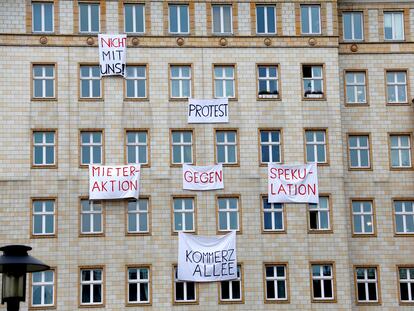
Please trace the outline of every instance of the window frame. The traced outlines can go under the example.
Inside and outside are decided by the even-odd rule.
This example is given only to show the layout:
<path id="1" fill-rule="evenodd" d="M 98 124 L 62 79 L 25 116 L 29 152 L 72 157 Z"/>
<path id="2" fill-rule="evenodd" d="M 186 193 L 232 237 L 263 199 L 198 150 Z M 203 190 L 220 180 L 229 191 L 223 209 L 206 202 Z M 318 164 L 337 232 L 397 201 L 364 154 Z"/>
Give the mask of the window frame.
<path id="1" fill-rule="evenodd" d="M 360 10 L 356 9 L 357 10 L 345 10 L 341 12 L 342 21 L 342 34 L 341 38 L 343 42 L 348 42 L 346 43 L 355 42 L 365 42 L 365 21 L 366 19 L 364 10 Z M 361 20 L 361 30 L 362 38 L 360 39 L 354 39 L 356 38 L 350 39 L 345 39 L 345 28 L 344 15 L 346 14 L 353 14 L 351 15 L 357 14 L 361 14 L 362 19 Z M 352 16 L 351 28 L 352 36 L 355 37 L 354 31 L 355 32 L 354 22 L 354 18 Z"/>
<path id="2" fill-rule="evenodd" d="M 134 133 L 145 132 L 147 136 L 146 153 L 147 151 L 147 163 L 143 164 L 141 162 L 141 168 L 147 168 L 151 167 L 151 158 L 150 154 L 151 150 L 150 135 L 150 129 L 148 128 L 125 128 L 124 131 L 124 161 L 125 165 L 128 165 L 128 146 L 127 137 L 128 133 Z M 141 145 L 137 144 L 139 145 L 135 145 L 135 147 Z"/>
<path id="3" fill-rule="evenodd" d="M 29 300 L 28 304 L 29 310 L 39 310 L 52 309 L 56 309 L 57 303 L 57 279 L 58 281 L 57 274 L 57 268 L 58 267 L 54 266 L 49 269 L 41 272 L 53 271 L 53 304 L 49 305 L 33 305 L 33 274 L 30 274 L 28 278 L 29 278 Z"/>
<path id="4" fill-rule="evenodd" d="M 99 80 L 97 79 L 82 79 L 81 76 L 81 67 L 98 67 L 99 69 L 99 64 L 95 63 L 78 63 L 78 101 L 104 101 L 104 78 L 103 80 L 101 75 L 99 79 L 100 81 L 100 96 L 98 97 L 82 97 L 82 80 L 88 80 L 92 81 L 95 80 Z M 93 92 L 93 84 L 91 89 L 90 87 L 90 91 L 89 93 Z"/>
<path id="5" fill-rule="evenodd" d="M 106 217 L 105 204 L 105 200 L 89 200 L 89 196 L 80 196 L 78 200 L 78 230 L 78 237 L 82 238 L 85 237 L 105 237 L 106 231 L 105 229 L 106 225 Z M 94 232 L 88 233 L 82 232 L 82 201 L 95 201 L 100 202 L 102 212 L 101 213 L 101 223 L 102 231 L 100 232 Z"/>
<path id="6" fill-rule="evenodd" d="M 212 66 L 212 97 L 213 99 L 222 98 L 228 98 L 229 101 L 237 101 L 238 99 L 238 93 L 237 72 L 237 64 L 233 63 L 213 63 Z M 227 96 L 220 97 L 216 97 L 216 93 L 215 80 L 216 82 L 215 69 L 217 67 L 232 67 L 233 69 L 233 80 L 234 96 L 232 97 L 225 97 Z M 225 81 L 230 79 L 221 79 L 221 81 Z"/>
<path id="7" fill-rule="evenodd" d="M 388 142 L 389 162 L 389 167 L 391 171 L 402 171 L 411 170 L 414 168 L 413 165 L 413 153 L 414 149 L 413 148 L 413 144 L 412 133 L 410 132 L 404 132 L 400 133 L 396 132 L 391 132 L 389 133 L 388 134 Z M 409 147 L 404 149 L 404 148 L 397 149 L 395 150 L 399 150 L 399 157 L 401 153 L 401 150 L 407 150 L 409 151 L 410 161 L 410 165 L 408 166 L 392 166 L 392 157 L 391 153 L 392 149 L 391 138 L 394 136 L 399 137 L 404 136 L 408 136 L 409 146 Z"/>
<path id="8" fill-rule="evenodd" d="M 242 208 L 241 195 L 239 194 L 222 194 L 218 195 L 215 195 L 216 217 L 216 235 L 223 235 L 227 234 L 232 231 L 235 231 L 237 235 L 243 233 L 242 230 Z M 220 230 L 219 225 L 220 224 L 219 219 L 219 199 L 237 199 L 237 204 L 238 226 L 238 230 Z M 228 210 L 227 208 L 226 211 Z"/>
<path id="9" fill-rule="evenodd" d="M 194 165 L 196 165 L 196 154 L 195 129 L 193 128 L 170 128 L 169 131 L 170 147 L 169 145 L 170 151 L 170 167 L 182 167 L 183 164 Z M 190 163 L 186 162 L 180 163 L 174 163 L 173 160 L 173 133 L 176 132 L 191 132 L 191 144 L 192 158 L 192 162 Z M 179 146 L 186 146 L 186 144 L 181 144 L 181 142 L 180 142 Z M 182 154 L 182 158 L 184 156 L 183 152 Z"/>
<path id="10" fill-rule="evenodd" d="M 210 10 L 211 22 L 211 34 L 214 36 L 231 36 L 235 34 L 235 25 L 233 25 L 234 21 L 233 10 L 235 10 L 234 3 L 230 2 L 216 3 L 215 2 L 210 4 L 210 9 L 207 5 L 207 10 L 211 9 Z M 223 7 L 229 7 L 230 9 L 230 25 L 231 27 L 230 32 L 223 32 L 225 31 L 215 32 L 214 29 L 214 15 L 213 11 L 215 6 L 220 7 L 220 30 L 224 30 L 224 20 Z"/>
<path id="11" fill-rule="evenodd" d="M 195 300 L 191 300 L 177 301 L 176 298 L 176 271 L 178 267 L 176 263 L 172 265 L 172 305 L 198 305 L 199 303 L 199 282 L 181 281 L 178 282 L 186 283 L 191 282 L 189 283 L 194 283 Z M 187 287 L 186 284 L 185 287 Z"/>
<path id="12" fill-rule="evenodd" d="M 148 7 L 148 3 L 143 0 L 141 1 L 143 2 L 137 2 L 130 0 L 120 0 L 119 3 L 120 10 L 119 15 L 119 19 L 120 29 L 122 29 L 122 32 L 128 35 L 145 35 L 147 32 L 147 10 L 148 8 L 150 12 L 150 8 Z M 125 5 L 142 5 L 143 7 L 143 32 L 127 32 L 126 30 Z M 135 24 L 133 24 L 133 28 L 137 28 Z M 136 8 L 133 8 L 134 12 L 136 11 Z"/>
<path id="13" fill-rule="evenodd" d="M 278 131 L 279 133 L 279 147 L 280 161 L 278 162 L 272 162 L 280 164 L 284 163 L 284 158 L 283 156 L 284 152 L 283 129 L 284 128 L 258 128 L 258 160 L 259 166 L 263 167 L 267 167 L 268 163 L 269 162 L 262 162 L 262 151 L 261 146 L 262 148 L 261 136 L 261 132 L 267 132 Z"/>
<path id="14" fill-rule="evenodd" d="M 286 234 L 287 232 L 287 211 L 286 204 L 284 203 L 268 203 L 271 204 L 282 204 L 282 211 L 283 225 L 283 229 L 281 230 L 265 230 L 264 225 L 264 219 L 265 219 L 264 215 L 264 211 L 263 200 L 267 198 L 269 194 L 261 194 L 260 197 L 260 207 L 261 233 L 264 234 Z"/>
<path id="15" fill-rule="evenodd" d="M 316 128 L 304 128 L 304 163 L 317 163 L 317 166 L 329 166 L 330 164 L 329 143 L 328 128 L 323 127 L 320 127 Z M 313 162 L 308 162 L 307 159 L 307 146 L 308 144 L 306 138 L 306 133 L 309 132 L 324 132 L 324 136 L 325 142 L 324 147 L 325 145 L 325 161 L 323 162 L 317 162 L 319 161 Z M 316 143 L 311 145 L 315 146 L 320 145 L 315 142 Z"/>
<path id="16" fill-rule="evenodd" d="M 383 21 L 382 29 L 383 33 L 383 38 L 384 42 L 402 42 L 406 41 L 406 36 L 405 23 L 406 23 L 405 19 L 406 19 L 404 10 L 391 10 L 385 9 L 380 13 L 382 13 Z M 401 14 L 402 18 L 402 38 L 400 39 L 395 38 L 395 30 L 396 23 L 395 25 L 394 15 L 396 14 Z M 392 22 L 392 38 L 390 39 L 386 38 L 385 25 L 385 15 L 387 14 L 391 14 Z"/>
<path id="17" fill-rule="evenodd" d="M 256 63 L 256 100 L 261 101 L 280 101 L 282 100 L 281 91 L 281 67 L 280 63 Z M 278 94 L 276 95 L 269 95 L 272 96 L 276 96 L 274 97 L 260 97 L 259 94 L 259 67 L 276 67 L 277 73 L 277 82 Z M 268 79 L 266 80 L 270 80 L 272 79 Z"/>
<path id="18" fill-rule="evenodd" d="M 79 129 L 78 140 L 78 154 L 79 168 L 81 168 L 88 169 L 90 164 L 82 164 L 82 139 L 81 135 L 83 132 L 87 132 L 91 133 L 96 132 L 100 132 L 101 134 L 101 163 L 96 163 L 96 165 L 104 165 L 105 163 L 105 131 L 103 128 L 99 129 L 95 128 L 91 129 L 85 129 L 81 128 L 83 129 Z"/>
<path id="19" fill-rule="evenodd" d="M 310 4 L 300 4 L 299 7 L 299 11 L 300 35 L 303 36 L 321 36 L 322 34 L 322 27 L 323 29 L 322 20 L 322 7 L 321 3 L 316 3 L 318 4 L 312 3 L 308 3 Z M 309 9 L 312 7 L 318 7 L 319 9 L 319 32 L 314 32 L 316 33 L 311 32 L 307 33 L 303 32 L 302 15 L 302 7 L 308 7 L 307 14 L 308 15 L 309 22 L 308 26 L 311 31 L 312 25 L 312 18 L 310 18 L 309 17 L 311 17 L 311 12 Z"/>
<path id="20" fill-rule="evenodd" d="M 410 82 L 409 68 L 385 68 L 384 71 L 385 94 L 386 104 L 388 106 L 411 106 L 409 98 L 411 97 Z M 389 73 L 405 73 L 405 93 L 406 101 L 404 102 L 396 101 L 398 102 L 391 102 L 389 101 L 388 92 L 388 87 L 389 85 L 387 79 L 387 74 Z M 395 86 L 402 85 L 397 83 L 398 84 L 393 83 L 395 84 L 389 84 L 395 88 Z"/>
<path id="21" fill-rule="evenodd" d="M 30 157 L 31 169 L 57 169 L 58 167 L 58 129 L 50 128 L 43 129 L 37 128 L 32 128 L 31 131 L 30 138 L 31 142 L 30 151 Z M 47 133 L 53 132 L 54 134 L 54 163 L 52 164 L 34 164 L 34 149 L 35 145 L 34 140 L 34 134 L 38 132 Z"/>
<path id="22" fill-rule="evenodd" d="M 310 286 L 311 302 L 314 303 L 335 303 L 337 302 L 336 281 L 336 266 L 335 261 L 310 261 L 309 264 L 310 282 Z M 314 265 L 319 266 L 331 266 L 331 270 L 332 276 L 331 275 L 332 285 L 332 293 L 333 297 L 331 298 L 315 298 L 314 296 L 313 277 L 313 269 L 312 269 Z M 325 280 L 330 278 L 325 278 L 317 279 L 318 280 Z"/>
<path id="23" fill-rule="evenodd" d="M 404 306 L 410 306 L 414 305 L 414 296 L 410 297 L 413 299 L 409 300 L 405 301 L 406 300 L 401 300 L 401 290 L 400 286 L 401 282 L 400 275 L 399 273 L 400 269 L 414 269 L 414 264 L 404 264 L 400 265 L 398 264 L 396 265 L 397 279 L 398 297 L 399 305 Z M 414 286 L 414 275 L 410 275 L 410 279 L 406 279 L 408 280 L 412 280 L 412 282 L 408 281 L 403 283 L 408 283 L 411 285 L 408 287 L 413 288 Z"/>
<path id="24" fill-rule="evenodd" d="M 32 0 L 29 8 L 30 12 L 26 12 L 30 14 L 30 19 L 31 23 L 30 28 L 30 32 L 34 34 L 52 34 L 56 33 L 56 28 L 58 28 L 57 17 L 58 19 L 59 11 L 59 5 L 58 0 L 42 0 L 44 1 L 36 0 Z M 36 4 L 34 3 L 41 4 L 52 4 L 52 31 L 40 30 L 42 31 L 35 31 L 34 28 L 34 15 L 33 4 Z M 45 22 L 44 14 L 41 14 L 41 18 L 42 30 L 44 27 L 44 20 Z M 42 11 L 44 11 L 44 9 L 42 6 Z"/>
<path id="25" fill-rule="evenodd" d="M 96 1 L 86 0 L 77 0 L 73 7 L 77 9 L 77 14 L 74 14 L 74 17 L 77 18 L 76 24 L 77 32 L 82 35 L 94 34 L 105 33 L 106 31 L 103 26 L 104 24 L 104 18 L 106 14 L 106 9 L 105 5 L 106 5 L 105 1 L 97 0 Z M 81 5 L 88 5 L 88 31 L 81 31 Z M 92 25 L 91 5 L 98 5 L 98 25 L 99 27 L 98 31 L 91 31 Z"/>
<path id="26" fill-rule="evenodd" d="M 151 196 L 149 195 L 140 195 L 138 200 L 147 200 L 147 224 L 148 230 L 144 232 L 145 231 L 132 232 L 134 231 L 129 231 L 128 224 L 128 214 L 129 216 L 128 207 L 128 203 L 135 199 L 130 199 L 126 200 L 125 205 L 125 235 L 126 237 L 131 236 L 151 236 L 152 234 L 152 217 L 151 200 Z"/>
<path id="27" fill-rule="evenodd" d="M 193 64 L 191 63 L 169 63 L 168 66 L 168 84 L 169 100 L 174 101 L 186 101 L 190 98 L 192 98 L 194 89 L 193 68 Z M 180 81 L 184 80 L 188 80 L 190 81 L 189 85 L 190 87 L 190 96 L 186 97 L 173 97 L 172 90 L 173 89 L 172 84 L 173 79 L 171 73 L 172 66 L 173 67 L 189 67 L 190 69 L 190 77 L 189 79 L 183 78 L 179 79 L 175 79 Z M 181 88 L 180 91 L 182 91 Z"/>
<path id="28" fill-rule="evenodd" d="M 375 199 L 371 197 L 354 197 L 350 199 L 350 212 L 351 222 L 352 238 L 366 238 L 377 237 L 377 233 L 376 214 L 376 208 Z M 353 203 L 356 202 L 370 202 L 371 204 L 372 211 L 371 215 L 372 219 L 372 226 L 373 230 L 372 233 L 356 233 L 354 229 L 354 220 Z M 364 215 L 368 215 L 366 213 L 364 214 L 359 214 L 360 216 Z"/>
<path id="29" fill-rule="evenodd" d="M 255 3 L 254 11 L 255 27 L 255 35 L 260 36 L 277 35 L 278 33 L 278 20 L 277 7 L 276 3 Z M 265 24 L 265 32 L 261 33 L 262 32 L 258 32 L 258 26 L 259 18 L 258 20 L 257 8 L 259 7 L 264 7 L 266 12 L 265 17 L 264 26 Z M 274 20 L 275 30 L 274 32 L 270 32 L 268 31 L 267 14 L 268 7 L 273 7 L 274 9 Z"/>
<path id="30" fill-rule="evenodd" d="M 79 266 L 78 269 L 78 307 L 81 308 L 86 308 L 97 307 L 104 308 L 106 300 L 105 301 L 106 296 L 105 294 L 106 284 L 106 280 L 105 265 L 88 265 L 86 266 Z M 82 271 L 84 271 L 85 270 L 101 270 L 102 276 L 101 283 L 101 295 L 102 301 L 99 303 L 82 303 Z"/>
<path id="31" fill-rule="evenodd" d="M 289 304 L 290 302 L 290 292 L 289 271 L 289 266 L 288 262 L 264 262 L 262 266 L 263 266 L 263 291 L 264 303 L 267 304 Z M 286 299 L 269 299 L 267 298 L 266 273 L 266 267 L 270 267 L 270 266 L 274 267 L 275 266 L 284 266 L 285 270 L 285 279 Z M 274 279 L 277 280 L 277 277 Z"/>
<path id="32" fill-rule="evenodd" d="M 180 35 L 187 36 L 185 35 L 190 35 L 191 31 L 190 15 L 190 4 L 186 2 L 168 2 L 167 6 L 168 30 L 168 34 L 173 35 L 179 36 Z M 176 32 L 172 32 L 171 29 L 171 22 L 170 7 L 173 6 L 178 6 L 176 7 L 185 6 L 187 7 L 187 19 L 188 31 L 186 32 L 181 31 L 181 27 L 180 23 L 181 19 L 181 13 L 177 13 L 177 25 L 178 31 Z M 178 9 L 177 12 L 181 12 Z"/>
<path id="33" fill-rule="evenodd" d="M 32 62 L 31 65 L 31 74 L 30 72 L 31 78 L 30 90 L 31 94 L 31 101 L 56 101 L 58 100 L 58 96 L 57 87 L 59 85 L 57 72 L 58 64 L 55 62 Z M 35 66 L 39 66 L 43 67 L 48 66 L 53 66 L 53 89 L 54 95 L 51 97 L 35 97 L 35 93 L 34 82 L 36 80 L 34 74 L 34 68 Z M 49 80 L 47 79 L 41 79 L 44 80 Z"/>
<path id="34" fill-rule="evenodd" d="M 375 265 L 375 264 L 371 265 L 367 264 L 365 265 L 353 265 L 354 281 L 355 299 L 355 303 L 357 306 L 366 305 L 380 305 L 382 304 L 381 295 L 380 272 L 379 265 Z M 377 301 L 366 301 L 366 302 L 358 300 L 357 273 L 357 269 L 371 269 L 374 268 L 376 272 L 376 279 Z"/>
<path id="35" fill-rule="evenodd" d="M 123 100 L 126 101 L 136 101 L 140 102 L 144 101 L 148 101 L 150 100 L 149 91 L 149 67 L 147 63 L 129 63 L 125 66 L 128 67 L 145 67 L 145 79 L 128 79 L 128 77 L 125 77 L 123 83 Z M 144 80 L 145 82 L 145 97 L 128 97 L 127 94 L 127 80 Z M 102 89 L 103 85 L 101 85 Z"/>
<path id="36" fill-rule="evenodd" d="M 126 289 L 125 292 L 125 306 L 128 307 L 148 306 L 152 306 L 152 265 L 150 264 L 126 264 L 125 267 L 125 284 Z M 130 302 L 129 299 L 129 283 L 130 285 L 129 278 L 129 269 L 148 269 L 148 302 Z M 145 282 L 133 282 L 139 284 Z"/>
<path id="37" fill-rule="evenodd" d="M 238 261 L 237 264 L 237 268 L 240 269 L 240 279 L 236 279 L 227 281 L 219 281 L 217 282 L 218 292 L 218 303 L 219 305 L 234 304 L 243 304 L 245 303 L 245 299 L 244 278 L 244 266 L 243 262 Z M 240 293 L 241 299 L 236 300 L 234 299 L 222 299 L 222 294 L 221 296 L 222 288 L 222 282 L 233 282 L 235 281 L 239 281 L 240 283 Z"/>
<path id="38" fill-rule="evenodd" d="M 394 197 L 396 198 L 392 198 L 392 203 L 393 221 L 393 225 L 394 237 L 414 237 L 414 232 L 410 232 L 406 233 L 402 232 L 397 232 L 396 217 L 397 213 L 395 211 L 395 203 L 398 202 L 412 202 L 414 206 L 414 198 L 410 197 Z M 414 209 L 413 211 L 413 218 L 414 216 Z"/>
<path id="39" fill-rule="evenodd" d="M 171 235 L 175 235 L 177 236 L 179 232 L 181 232 L 193 234 L 197 234 L 198 230 L 197 221 L 197 197 L 195 194 L 194 196 L 190 195 L 171 195 L 170 203 L 171 209 Z M 193 203 L 193 230 L 175 230 L 175 224 L 174 207 L 174 203 L 175 199 L 191 199 Z M 181 209 L 179 213 L 183 213 Z"/>
<path id="40" fill-rule="evenodd" d="M 319 198 L 324 197 L 322 198 L 327 198 L 328 204 L 328 225 L 329 225 L 328 229 L 311 229 L 310 224 L 310 211 L 311 211 L 309 202 L 307 205 L 307 213 L 308 233 L 311 234 L 331 234 L 334 232 L 333 219 L 333 206 L 332 197 L 330 193 L 319 193 Z M 318 215 L 320 210 L 318 207 L 314 210 L 318 211 Z M 318 222 L 320 217 L 318 216 Z M 318 203 L 317 206 L 319 205 Z"/>
<path id="41" fill-rule="evenodd" d="M 218 146 L 217 141 L 217 132 L 228 132 L 232 131 L 235 132 L 236 136 L 235 144 L 236 144 L 235 148 L 236 156 L 236 162 L 234 163 L 222 163 L 223 167 L 240 167 L 240 153 L 239 134 L 239 130 L 236 128 L 215 128 L 214 131 L 214 163 L 219 165 L 218 161 L 218 157 L 217 146 Z"/>
<path id="42" fill-rule="evenodd" d="M 372 171 L 373 169 L 372 147 L 372 144 L 371 133 L 363 132 L 348 132 L 347 134 L 346 132 L 347 142 L 347 147 L 348 167 L 348 171 Z M 351 164 L 351 155 L 350 150 L 351 152 L 349 141 L 350 137 L 354 137 L 352 136 L 356 136 L 358 137 L 363 136 L 367 136 L 368 138 L 368 156 L 369 166 L 365 167 L 352 167 Z"/>
<path id="43" fill-rule="evenodd" d="M 58 198 L 54 196 L 49 196 L 47 197 L 31 197 L 30 200 L 30 222 L 29 235 L 31 239 L 55 238 L 57 237 L 58 229 L 58 222 L 57 224 L 58 216 L 58 211 L 57 206 L 58 202 Z M 53 215 L 54 225 L 54 232 L 52 233 L 47 233 L 35 234 L 33 228 L 34 230 L 34 214 L 33 205 L 35 201 L 53 201 L 54 207 Z"/>
<path id="44" fill-rule="evenodd" d="M 325 63 L 301 63 L 300 65 L 301 75 L 301 79 L 302 101 L 325 101 L 327 100 L 326 81 L 326 76 Z M 310 79 L 315 80 L 315 79 L 312 74 L 312 78 L 304 78 L 304 71 L 303 73 L 304 66 L 317 67 L 322 67 L 322 85 L 321 83 L 322 89 L 322 94 L 313 94 L 316 95 L 323 95 L 319 97 L 305 97 L 304 80 L 305 79 Z"/>
<path id="45" fill-rule="evenodd" d="M 369 84 L 368 73 L 368 69 L 356 69 L 350 68 L 348 69 L 344 69 L 343 73 L 344 93 L 344 102 L 346 107 L 368 107 L 370 106 L 369 101 L 370 103 L 369 89 L 370 91 Z M 347 83 L 346 79 L 346 75 L 351 73 L 355 74 L 364 73 L 365 79 L 364 90 L 365 88 L 365 102 L 348 102 L 347 89 L 348 84 Z M 351 87 L 356 87 L 361 85 L 357 85 L 355 84 Z"/>

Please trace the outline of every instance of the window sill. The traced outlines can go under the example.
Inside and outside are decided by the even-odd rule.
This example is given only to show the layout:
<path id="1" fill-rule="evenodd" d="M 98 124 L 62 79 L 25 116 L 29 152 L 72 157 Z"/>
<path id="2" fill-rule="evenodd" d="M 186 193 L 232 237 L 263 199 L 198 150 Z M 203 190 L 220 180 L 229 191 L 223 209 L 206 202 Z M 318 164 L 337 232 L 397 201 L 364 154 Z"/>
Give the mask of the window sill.
<path id="1" fill-rule="evenodd" d="M 103 308 L 106 306 L 103 304 L 79 304 L 79 308 Z"/>
<path id="2" fill-rule="evenodd" d="M 412 105 L 408 102 L 387 102 L 386 105 L 389 106 L 409 106 Z"/>
<path id="3" fill-rule="evenodd" d="M 367 168 L 361 167 L 363 168 L 355 167 L 348 167 L 348 170 L 351 171 L 373 171 L 373 168 L 371 167 L 365 167 Z"/>
<path id="4" fill-rule="evenodd" d="M 105 233 L 79 233 L 79 238 L 83 238 L 96 237 L 105 237 Z"/>
<path id="5" fill-rule="evenodd" d="M 360 102 L 356 103 L 352 103 L 346 102 L 345 105 L 345 107 L 350 107 L 348 108 L 355 107 L 369 107 L 369 103 L 368 102 L 364 103 Z"/>
<path id="6" fill-rule="evenodd" d="M 313 297 L 311 302 L 314 303 L 335 303 L 337 302 L 336 298 L 328 299 L 315 299 Z"/>
<path id="7" fill-rule="evenodd" d="M 414 232 L 412 233 L 394 233 L 394 237 L 398 238 L 400 237 L 404 238 L 405 237 L 414 237 Z"/>
<path id="8" fill-rule="evenodd" d="M 52 305 L 54 306 L 30 306 L 29 305 L 28 310 L 49 310 L 56 309 L 56 305 Z"/>
<path id="9" fill-rule="evenodd" d="M 35 234 L 31 233 L 30 238 L 33 239 L 50 239 L 57 238 L 57 235 L 55 234 Z M 35 308 L 44 308 L 41 306 L 37 307 Z"/>
<path id="10" fill-rule="evenodd" d="M 179 102 L 180 101 L 187 102 L 189 99 L 189 97 L 179 97 L 181 98 L 177 97 L 171 97 L 170 96 L 169 101 Z"/>
<path id="11" fill-rule="evenodd" d="M 308 229 L 308 234 L 317 234 L 315 235 L 324 234 L 333 234 L 333 229 L 323 230 L 325 229 Z"/>
<path id="12" fill-rule="evenodd" d="M 151 232 L 126 232 L 125 235 L 127 237 L 142 236 L 152 236 Z"/>
<path id="13" fill-rule="evenodd" d="M 80 164 L 79 167 L 81 169 L 88 169 L 90 165 L 106 165 L 102 163 L 92 163 L 90 164 Z"/>
<path id="14" fill-rule="evenodd" d="M 175 301 L 174 300 L 173 305 L 197 305 L 200 303 L 197 300 L 195 301 Z"/>
<path id="15" fill-rule="evenodd" d="M 145 97 L 141 98 L 134 98 L 124 97 L 123 101 L 126 102 L 149 102 L 149 98 L 147 97 L 143 98 Z"/>
<path id="16" fill-rule="evenodd" d="M 303 95 L 302 100 L 303 101 L 325 101 L 328 99 L 323 95 L 320 97 L 304 97 Z"/>
<path id="17" fill-rule="evenodd" d="M 244 304 L 244 301 L 242 300 L 219 300 L 219 304 Z"/>
<path id="18" fill-rule="evenodd" d="M 390 167 L 390 171 L 412 171 L 413 169 L 413 167 L 411 166 L 409 167 Z"/>
<path id="19" fill-rule="evenodd" d="M 263 230 L 262 228 L 262 234 L 268 235 L 279 234 L 287 234 L 287 230 Z"/>
<path id="20" fill-rule="evenodd" d="M 133 307 L 148 306 L 152 306 L 152 303 L 150 302 L 129 302 L 124 305 L 127 307 Z"/>
<path id="21" fill-rule="evenodd" d="M 264 302 L 266 304 L 289 304 L 290 302 L 290 300 L 288 299 L 265 299 Z"/>
<path id="22" fill-rule="evenodd" d="M 276 95 L 278 96 L 272 97 L 260 97 L 260 95 L 257 95 L 256 99 L 259 101 L 280 101 L 282 100 L 280 96 Z M 273 96 L 271 95 L 266 95 L 269 96 Z"/>
<path id="23" fill-rule="evenodd" d="M 34 170 L 41 169 L 56 169 L 59 167 L 55 164 L 56 165 L 36 165 L 32 164 L 31 167 L 31 169 L 36 169 Z"/>
<path id="24" fill-rule="evenodd" d="M 376 238 L 377 236 L 377 234 L 375 233 L 352 233 L 352 238 Z"/>
<path id="25" fill-rule="evenodd" d="M 102 102 L 105 100 L 101 97 L 97 98 L 78 98 L 78 101 L 83 102 L 89 102 L 87 101 L 94 102 Z"/>
<path id="26" fill-rule="evenodd" d="M 240 164 L 238 163 L 219 163 L 217 162 L 214 164 L 219 165 L 217 164 L 222 164 L 223 167 L 240 167 Z"/>
<path id="27" fill-rule="evenodd" d="M 31 101 L 41 102 L 42 101 L 51 102 L 56 101 L 57 103 L 58 99 L 55 97 L 33 97 L 32 96 Z"/>
<path id="28" fill-rule="evenodd" d="M 357 301 L 356 304 L 358 306 L 370 305 L 372 306 L 377 305 L 381 305 L 381 302 L 380 301 L 372 302 L 363 302 Z"/>

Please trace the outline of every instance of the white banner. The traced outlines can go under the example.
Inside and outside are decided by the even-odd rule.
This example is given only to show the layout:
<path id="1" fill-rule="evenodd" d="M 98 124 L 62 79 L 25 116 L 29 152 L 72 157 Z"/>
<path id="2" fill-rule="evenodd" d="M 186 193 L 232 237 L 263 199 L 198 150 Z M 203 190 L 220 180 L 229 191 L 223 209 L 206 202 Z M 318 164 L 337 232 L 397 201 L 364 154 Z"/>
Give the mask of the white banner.
<path id="1" fill-rule="evenodd" d="M 126 73 L 126 52 L 127 38 L 125 34 L 115 34 L 111 35 L 105 34 L 99 34 L 98 36 L 100 69 L 101 76 L 121 75 L 125 77 Z"/>
<path id="2" fill-rule="evenodd" d="M 185 281 L 206 282 L 237 279 L 236 235 L 235 230 L 224 236 L 206 237 L 208 236 L 197 236 L 180 232 L 179 237 L 178 264 L 178 279 Z"/>
<path id="3" fill-rule="evenodd" d="M 318 189 L 317 168 L 316 163 L 300 165 L 281 165 L 272 163 L 268 163 L 268 203 L 287 203 L 291 202 L 298 203 L 319 203 Z"/>
<path id="4" fill-rule="evenodd" d="M 190 98 L 188 101 L 188 123 L 229 123 L 228 108 L 228 98 L 214 99 L 194 99 Z"/>
<path id="5" fill-rule="evenodd" d="M 92 200 L 110 199 L 139 198 L 140 178 L 140 165 L 112 166 L 89 165 L 89 199 Z"/>
<path id="6" fill-rule="evenodd" d="M 194 166 L 183 164 L 183 190 L 207 190 L 224 189 L 223 172 L 222 164 L 215 165 L 209 166 Z"/>

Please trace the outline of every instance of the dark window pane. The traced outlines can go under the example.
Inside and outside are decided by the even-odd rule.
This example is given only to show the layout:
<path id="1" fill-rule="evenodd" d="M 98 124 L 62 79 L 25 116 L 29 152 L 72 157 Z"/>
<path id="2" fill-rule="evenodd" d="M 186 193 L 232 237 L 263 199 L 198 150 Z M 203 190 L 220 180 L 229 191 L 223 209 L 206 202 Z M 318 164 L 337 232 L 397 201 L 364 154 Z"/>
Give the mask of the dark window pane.
<path id="1" fill-rule="evenodd" d="M 275 295 L 275 290 L 274 281 L 266 281 L 267 297 L 267 299 L 272 299 L 276 298 Z"/>
<path id="2" fill-rule="evenodd" d="M 376 284 L 374 283 L 369 283 L 368 286 L 369 300 L 377 300 Z"/>
<path id="3" fill-rule="evenodd" d="M 313 292 L 314 298 L 321 298 L 322 295 L 321 290 L 321 286 L 320 282 L 322 281 L 318 280 L 313 280 Z"/>
<path id="4" fill-rule="evenodd" d="M 187 300 L 195 300 L 195 283 L 193 282 L 187 282 Z"/>
<path id="5" fill-rule="evenodd" d="M 406 283 L 400 283 L 400 294 L 401 300 L 407 300 L 409 299 L 408 288 L 408 284 Z"/>
<path id="6" fill-rule="evenodd" d="M 129 284 L 129 301 L 137 301 L 137 284 Z"/>
<path id="7" fill-rule="evenodd" d="M 241 298 L 241 294 L 240 281 L 233 281 L 232 284 L 232 289 L 233 299 L 239 299 Z"/>
<path id="8" fill-rule="evenodd" d="M 364 283 L 358 283 L 357 287 L 358 295 L 358 300 L 360 301 L 364 301 L 366 300 L 365 285 Z"/>
<path id="9" fill-rule="evenodd" d="M 325 280 L 324 283 L 324 290 L 325 298 L 333 298 L 332 288 L 332 284 L 330 280 Z"/>
<path id="10" fill-rule="evenodd" d="M 228 299 L 230 298 L 229 287 L 229 282 L 227 281 L 222 281 L 221 284 L 221 298 L 224 299 Z"/>

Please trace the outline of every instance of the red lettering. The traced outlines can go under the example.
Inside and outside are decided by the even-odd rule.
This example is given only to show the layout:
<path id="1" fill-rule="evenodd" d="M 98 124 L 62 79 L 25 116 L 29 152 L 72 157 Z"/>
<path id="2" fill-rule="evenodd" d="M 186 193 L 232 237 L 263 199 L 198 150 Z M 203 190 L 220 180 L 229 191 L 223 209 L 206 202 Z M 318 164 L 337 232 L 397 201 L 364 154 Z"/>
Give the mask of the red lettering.
<path id="1" fill-rule="evenodd" d="M 222 174 L 223 172 L 222 171 L 218 171 L 218 173 L 216 170 L 215 175 L 215 180 L 220 181 L 218 182 L 222 182 L 223 179 Z"/>
<path id="2" fill-rule="evenodd" d="M 92 192 L 95 191 L 96 188 L 98 192 L 99 191 L 100 191 L 99 187 L 98 182 L 94 182 L 92 189 Z"/>
<path id="3" fill-rule="evenodd" d="M 192 182 L 192 176 L 190 171 L 185 171 L 184 174 L 184 178 L 186 182 Z"/>
<path id="4" fill-rule="evenodd" d="M 99 177 L 100 173 L 100 167 L 98 166 L 92 166 L 92 176 L 95 176 L 95 171 L 96 172 L 96 176 L 97 174 Z"/>
<path id="5" fill-rule="evenodd" d="M 128 176 L 128 167 L 123 167 L 123 176 Z"/>
<path id="6" fill-rule="evenodd" d="M 309 183 L 308 185 L 308 193 L 313 193 L 311 194 L 316 195 L 316 184 L 310 185 Z"/>
<path id="7" fill-rule="evenodd" d="M 111 177 L 112 175 L 112 169 L 114 168 L 108 167 L 106 171 L 106 176 Z"/>

